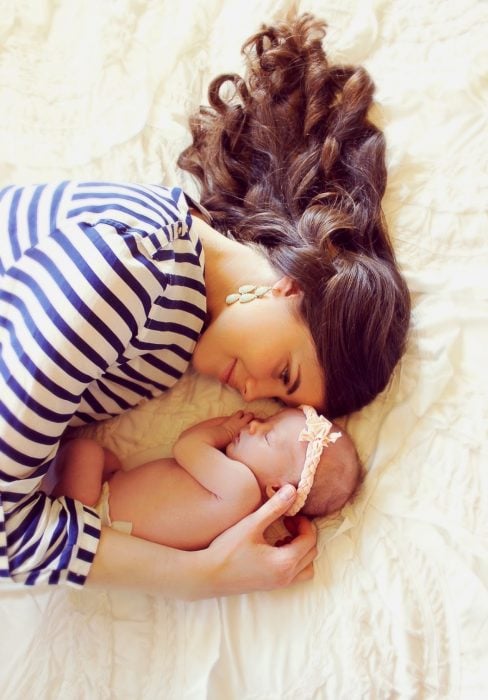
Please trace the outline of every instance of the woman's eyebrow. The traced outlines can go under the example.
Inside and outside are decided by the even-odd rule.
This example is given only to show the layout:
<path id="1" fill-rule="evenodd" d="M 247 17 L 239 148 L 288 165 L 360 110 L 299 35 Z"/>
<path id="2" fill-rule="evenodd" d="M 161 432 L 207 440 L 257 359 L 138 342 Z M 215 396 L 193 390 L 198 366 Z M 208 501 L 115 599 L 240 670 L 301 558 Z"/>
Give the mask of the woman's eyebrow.
<path id="1" fill-rule="evenodd" d="M 300 367 L 298 367 L 297 375 L 296 376 L 295 380 L 291 386 L 287 389 L 287 395 L 289 395 L 295 392 L 299 387 L 301 382 L 301 378 Z"/>

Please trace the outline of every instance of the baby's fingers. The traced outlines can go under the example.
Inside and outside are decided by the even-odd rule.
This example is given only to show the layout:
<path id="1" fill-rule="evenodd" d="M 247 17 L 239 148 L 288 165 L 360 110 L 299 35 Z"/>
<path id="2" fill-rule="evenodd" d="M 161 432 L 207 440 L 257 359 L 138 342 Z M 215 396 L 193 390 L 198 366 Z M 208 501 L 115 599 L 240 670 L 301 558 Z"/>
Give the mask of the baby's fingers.
<path id="1" fill-rule="evenodd" d="M 245 412 L 240 410 L 230 416 L 222 423 L 222 427 L 225 431 L 228 437 L 229 441 L 232 441 L 240 432 L 253 418 L 253 414 L 249 412 Z"/>
<path id="2" fill-rule="evenodd" d="M 233 414 L 231 419 L 235 424 L 239 426 L 239 430 L 240 429 L 249 423 L 254 417 L 254 413 L 247 411 L 240 410 Z"/>

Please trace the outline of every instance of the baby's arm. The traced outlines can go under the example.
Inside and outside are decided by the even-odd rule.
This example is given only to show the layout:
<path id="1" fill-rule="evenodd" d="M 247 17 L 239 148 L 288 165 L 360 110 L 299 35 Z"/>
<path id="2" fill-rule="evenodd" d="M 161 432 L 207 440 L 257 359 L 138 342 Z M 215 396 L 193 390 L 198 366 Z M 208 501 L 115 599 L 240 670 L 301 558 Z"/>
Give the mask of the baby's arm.
<path id="1" fill-rule="evenodd" d="M 221 451 L 239 434 L 240 430 L 252 420 L 254 414 L 238 411 L 234 415 L 224 418 L 211 419 L 197 424 L 182 433 L 174 446 L 173 453 L 175 460 L 204 487 L 221 499 L 242 498 L 246 493 L 257 501 L 260 497 L 260 488 L 254 475 L 248 466 L 236 460 L 230 459 Z"/>

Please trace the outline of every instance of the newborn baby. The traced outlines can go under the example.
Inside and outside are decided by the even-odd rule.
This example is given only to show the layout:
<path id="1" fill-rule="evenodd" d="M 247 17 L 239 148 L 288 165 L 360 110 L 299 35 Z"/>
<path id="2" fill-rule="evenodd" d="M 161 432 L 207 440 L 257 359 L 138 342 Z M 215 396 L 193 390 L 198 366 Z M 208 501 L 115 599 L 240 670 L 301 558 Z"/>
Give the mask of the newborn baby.
<path id="1" fill-rule="evenodd" d="M 355 448 L 348 435 L 340 431 L 310 406 L 296 408 L 287 408 L 268 418 L 258 419 L 248 412 L 240 411 L 231 416 L 215 418 L 197 424 L 182 433 L 173 449 L 174 458 L 163 458 L 148 462 L 128 471 L 123 471 L 117 458 L 93 440 L 81 438 L 69 441 L 60 450 L 56 458 L 56 468 L 60 473 L 60 479 L 55 496 L 68 496 L 96 508 L 104 524 L 145 539 L 181 549 L 191 550 L 204 548 L 218 535 L 254 510 L 274 491 L 291 482 L 297 489 L 297 497 L 288 515 L 300 512 L 311 517 L 326 515 L 341 508 L 357 490 L 361 479 L 361 469 Z"/>

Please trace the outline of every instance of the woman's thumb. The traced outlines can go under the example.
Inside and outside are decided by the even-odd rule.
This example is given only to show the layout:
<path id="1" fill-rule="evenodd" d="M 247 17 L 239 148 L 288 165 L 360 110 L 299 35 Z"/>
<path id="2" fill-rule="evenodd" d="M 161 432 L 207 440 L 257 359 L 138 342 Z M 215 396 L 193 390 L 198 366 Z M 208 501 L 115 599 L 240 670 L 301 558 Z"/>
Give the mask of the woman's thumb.
<path id="1" fill-rule="evenodd" d="M 290 484 L 285 484 L 254 513 L 255 524 L 258 525 L 260 530 L 264 531 L 267 527 L 290 509 L 296 497 L 296 489 Z"/>

